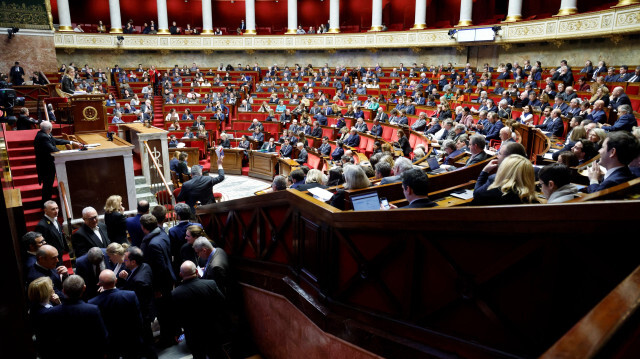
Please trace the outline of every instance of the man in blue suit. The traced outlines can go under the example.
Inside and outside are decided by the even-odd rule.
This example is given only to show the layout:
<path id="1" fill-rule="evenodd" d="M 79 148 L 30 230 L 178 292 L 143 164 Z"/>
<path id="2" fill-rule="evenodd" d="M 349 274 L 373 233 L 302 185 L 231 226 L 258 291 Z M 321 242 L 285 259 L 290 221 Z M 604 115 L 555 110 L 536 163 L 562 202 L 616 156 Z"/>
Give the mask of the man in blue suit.
<path id="1" fill-rule="evenodd" d="M 171 228 L 168 233 L 171 247 L 171 254 L 173 258 L 173 266 L 174 274 L 178 272 L 181 264 L 180 261 L 180 250 L 186 242 L 185 236 L 188 227 L 192 225 L 197 225 L 203 227 L 198 223 L 190 222 L 191 215 L 191 211 L 188 205 L 184 203 L 178 203 L 175 207 L 175 212 L 179 220 L 178 224 Z"/>
<path id="2" fill-rule="evenodd" d="M 102 270 L 109 269 L 109 260 L 105 249 L 97 247 L 93 247 L 84 255 L 76 259 L 76 274 L 81 276 L 84 280 L 86 284 L 86 289 L 83 294 L 83 298 L 86 302 L 98 294 L 98 286 L 99 276 Z"/>
<path id="3" fill-rule="evenodd" d="M 138 356 L 141 352 L 140 348 L 143 342 L 142 337 L 142 319 L 139 302 L 134 291 L 115 289 L 116 281 L 116 276 L 113 271 L 106 269 L 99 274 L 99 285 L 104 289 L 101 293 L 89 301 L 89 304 L 97 305 L 100 310 L 104 324 L 108 332 L 108 342 L 107 349 L 108 357 L 117 358 L 121 356 L 126 358 Z"/>
<path id="4" fill-rule="evenodd" d="M 357 131 L 355 127 L 351 129 L 349 137 L 345 140 L 344 144 L 351 147 L 358 147 L 360 142 L 360 137 L 357 133 Z"/>
<path id="5" fill-rule="evenodd" d="M 154 305 L 157 311 L 157 315 L 161 330 L 161 345 L 163 346 L 176 344 L 177 327 L 173 313 L 171 309 L 171 294 L 176 278 L 172 269 L 170 240 L 164 231 L 158 227 L 157 219 L 152 214 L 146 214 L 141 217 L 140 221 L 144 235 L 141 248 L 144 254 L 144 261 L 150 265 L 153 277 L 152 284 L 154 295 Z"/>
<path id="6" fill-rule="evenodd" d="M 586 119 L 590 120 L 596 123 L 603 124 L 605 124 L 607 120 L 606 114 L 604 110 L 604 106 L 605 102 L 602 100 L 596 100 L 592 109 L 588 110 L 588 114 L 586 117 Z"/>
<path id="7" fill-rule="evenodd" d="M 58 262 L 58 252 L 56 248 L 50 245 L 44 244 L 36 251 L 36 262 L 27 270 L 26 277 L 27 286 L 34 280 L 41 277 L 49 277 L 52 281 L 54 290 L 59 297 L 63 298 L 62 289 L 63 289 L 61 277 L 63 279 L 68 276 L 68 269 L 64 266 L 57 266 Z"/>
<path id="8" fill-rule="evenodd" d="M 496 140 L 500 139 L 500 130 L 505 126 L 499 118 L 497 113 L 493 112 L 488 113 L 488 118 L 491 125 L 486 131 L 486 135 L 485 139 L 488 141 L 493 139 Z"/>
<path id="9" fill-rule="evenodd" d="M 64 281 L 63 290 L 65 297 L 61 305 L 51 308 L 41 319 L 43 328 L 57 328 L 44 331 L 40 338 L 42 345 L 45 351 L 40 353 L 42 358 L 62 358 L 103 359 L 107 341 L 107 331 L 101 316 L 99 308 L 95 305 L 85 303 L 81 298 L 86 287 L 83 278 L 77 275 L 71 275 Z M 73 328 L 73 343 L 72 347 L 63 344 L 69 342 L 69 333 L 65 330 L 59 330 L 62 322 L 66 328 Z"/>
<path id="10" fill-rule="evenodd" d="M 590 181 L 590 185 L 586 188 L 588 193 L 600 191 L 634 179 L 636 176 L 632 174 L 628 166 L 638 155 L 640 151 L 640 146 L 638 141 L 634 136 L 627 132 L 623 131 L 617 131 L 609 134 L 603 143 L 599 151 L 600 157 L 599 166 L 590 166 L 587 172 Z M 606 169 L 606 173 L 602 173 L 600 166 L 602 166 Z"/>
<path id="11" fill-rule="evenodd" d="M 540 125 L 534 126 L 539 129 L 549 136 L 562 137 L 564 130 L 564 126 L 563 121 L 561 117 L 561 109 L 554 109 L 551 113 L 551 117 L 550 121 L 545 121 L 545 123 Z"/>
<path id="12" fill-rule="evenodd" d="M 631 106 L 625 104 L 618 107 L 618 117 L 616 121 L 613 125 L 603 124 L 602 129 L 608 132 L 617 131 L 627 131 L 632 132 L 633 127 L 637 125 L 637 121 L 632 113 Z"/>
<path id="13" fill-rule="evenodd" d="M 141 228 L 140 223 L 140 219 L 142 215 L 149 213 L 149 202 L 145 200 L 139 200 L 137 208 L 137 216 L 128 218 L 126 220 L 127 233 L 128 232 L 131 239 L 132 246 L 136 246 L 139 247 L 142 241 L 144 235 Z"/>

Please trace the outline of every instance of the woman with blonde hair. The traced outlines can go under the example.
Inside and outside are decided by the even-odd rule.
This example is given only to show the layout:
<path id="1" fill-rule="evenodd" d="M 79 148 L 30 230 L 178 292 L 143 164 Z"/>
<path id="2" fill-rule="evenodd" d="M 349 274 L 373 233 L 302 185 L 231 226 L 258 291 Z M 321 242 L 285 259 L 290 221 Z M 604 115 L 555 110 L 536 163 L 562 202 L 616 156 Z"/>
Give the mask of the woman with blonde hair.
<path id="1" fill-rule="evenodd" d="M 42 323 L 42 317 L 55 305 L 60 305 L 60 299 L 54 290 L 52 281 L 50 277 L 40 277 L 31 282 L 28 287 L 27 292 L 30 304 L 29 313 L 36 340 L 37 351 L 41 354 L 47 349 L 42 347 L 42 333 L 52 329 Z"/>
<path id="2" fill-rule="evenodd" d="M 537 203 L 535 189 L 535 178 L 533 166 L 527 158 L 515 154 L 505 158 L 498 168 L 495 180 L 486 190 L 478 191 L 474 192 L 474 198 L 470 205 L 476 206 L 493 205 L 524 204 Z"/>
<path id="3" fill-rule="evenodd" d="M 345 181 L 343 189 L 338 189 L 329 201 L 332 206 L 345 211 L 345 190 L 350 190 L 370 187 L 371 184 L 363 168 L 357 165 L 348 165 L 343 167 L 343 174 Z"/>
<path id="4" fill-rule="evenodd" d="M 104 220 L 107 227 L 107 233 L 111 242 L 121 243 L 127 243 L 127 237 L 126 220 L 124 214 L 125 209 L 122 204 L 122 197 L 118 195 L 112 195 L 107 200 L 104 208 L 105 210 Z"/>
<path id="5" fill-rule="evenodd" d="M 592 105 L 594 105 L 596 101 L 601 100 L 605 102 L 604 107 L 608 107 L 610 99 L 610 93 L 609 89 L 605 86 L 601 86 L 596 88 L 596 84 L 591 86 L 593 95 L 588 102 Z"/>
<path id="6" fill-rule="evenodd" d="M 111 263 L 110 263 L 112 267 L 107 269 L 111 269 L 115 273 L 117 280 L 118 278 L 117 286 L 119 286 L 125 282 L 120 280 L 119 273 L 123 270 L 125 270 L 124 261 L 124 256 L 129 244 L 127 243 L 122 244 L 114 242 L 107 245 L 106 252 L 108 257 Z"/>

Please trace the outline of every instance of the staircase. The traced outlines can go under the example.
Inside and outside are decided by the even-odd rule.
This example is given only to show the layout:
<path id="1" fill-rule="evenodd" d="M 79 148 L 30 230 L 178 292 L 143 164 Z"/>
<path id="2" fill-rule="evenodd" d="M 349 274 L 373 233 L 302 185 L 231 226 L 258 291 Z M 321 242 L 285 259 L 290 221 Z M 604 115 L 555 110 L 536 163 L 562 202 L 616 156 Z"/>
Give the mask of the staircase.
<path id="1" fill-rule="evenodd" d="M 153 122 L 153 126 L 163 129 L 164 129 L 163 105 L 163 97 L 161 96 L 154 96 L 153 100 L 154 112 Z"/>
<path id="2" fill-rule="evenodd" d="M 33 230 L 42 217 L 43 213 L 41 206 L 42 187 L 38 183 L 35 161 L 35 151 L 33 146 L 33 142 L 38 130 L 25 130 L 21 131 L 5 131 L 6 144 L 15 188 L 19 189 L 21 194 L 25 217 L 27 230 Z M 57 189 L 53 190 L 53 200 L 58 201 Z M 58 184 L 54 182 L 54 188 Z"/>
<path id="3" fill-rule="evenodd" d="M 149 185 L 147 184 L 144 176 L 135 176 L 136 202 L 143 200 L 147 200 L 150 204 L 150 209 L 157 205 L 155 196 L 151 193 Z"/>

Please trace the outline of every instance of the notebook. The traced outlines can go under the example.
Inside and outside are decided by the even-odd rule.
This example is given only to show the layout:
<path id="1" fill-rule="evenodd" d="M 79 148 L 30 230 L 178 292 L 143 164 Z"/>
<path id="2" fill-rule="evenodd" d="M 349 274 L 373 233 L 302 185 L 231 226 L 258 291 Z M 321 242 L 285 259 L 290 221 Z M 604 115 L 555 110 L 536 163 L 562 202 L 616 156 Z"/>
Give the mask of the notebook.
<path id="1" fill-rule="evenodd" d="M 436 157 L 430 157 L 426 159 L 429 166 L 430 170 L 427 174 L 437 174 L 446 172 L 446 169 L 440 167 L 439 163 Z"/>
<path id="2" fill-rule="evenodd" d="M 380 203 L 379 198 L 377 192 L 370 192 L 362 195 L 351 196 L 351 199 L 354 211 L 375 210 L 380 210 Z"/>

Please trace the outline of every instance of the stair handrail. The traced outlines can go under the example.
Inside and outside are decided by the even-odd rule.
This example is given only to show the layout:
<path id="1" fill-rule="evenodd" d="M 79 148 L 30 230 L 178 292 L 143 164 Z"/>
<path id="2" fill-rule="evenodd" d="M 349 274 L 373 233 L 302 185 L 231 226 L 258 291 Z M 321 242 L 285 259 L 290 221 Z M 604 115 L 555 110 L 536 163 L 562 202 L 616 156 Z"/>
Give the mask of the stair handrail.
<path id="1" fill-rule="evenodd" d="M 72 232 L 72 228 L 71 223 L 73 218 L 72 211 L 70 211 L 69 203 L 68 202 L 66 188 L 64 182 L 60 181 L 59 182 L 60 189 L 61 195 L 61 199 L 64 205 L 64 208 L 67 220 L 67 224 L 68 236 L 71 236 Z"/>
<path id="2" fill-rule="evenodd" d="M 166 190 L 171 202 L 171 208 L 175 208 L 176 202 L 175 198 L 172 191 L 160 169 L 160 167 L 154 156 L 149 156 L 150 153 L 152 153 L 147 141 L 144 141 L 145 151 L 146 149 L 146 154 L 151 160 L 155 169 L 156 173 L 161 180 L 163 185 Z M 174 218 L 171 214 L 170 218 Z M 174 219 L 170 219 L 171 222 Z"/>

